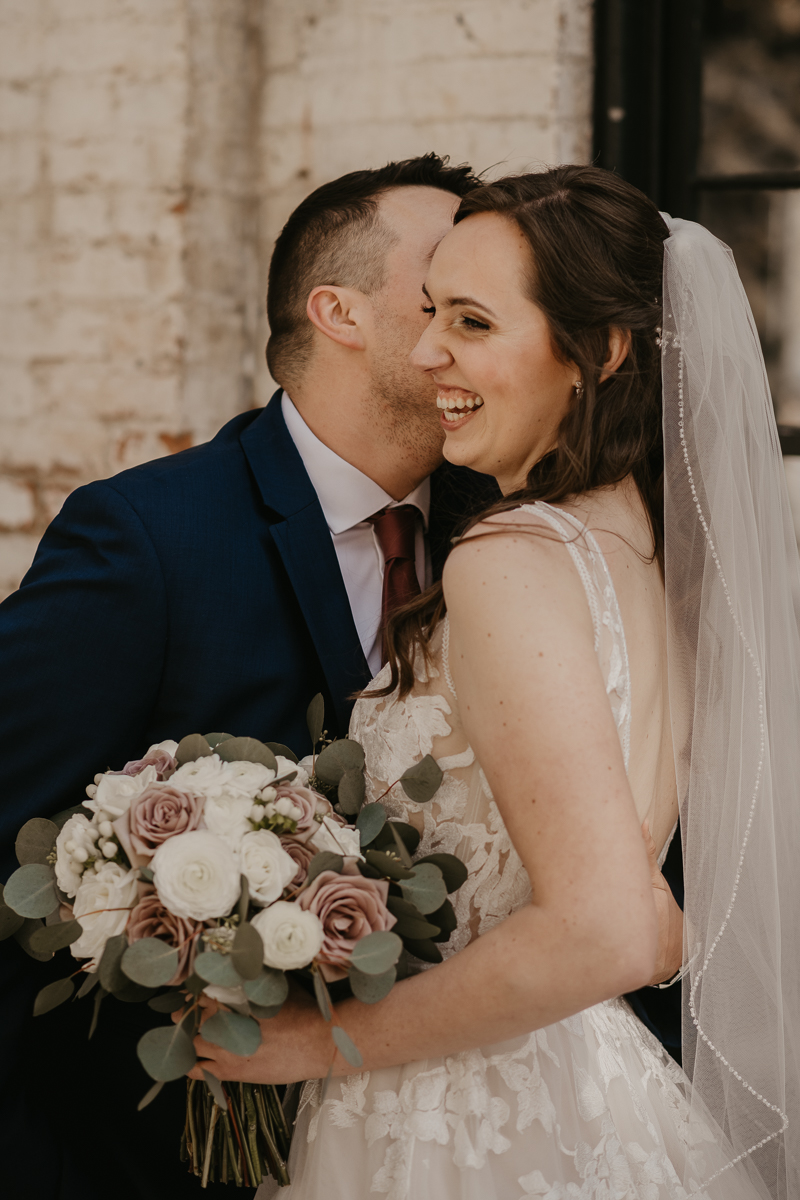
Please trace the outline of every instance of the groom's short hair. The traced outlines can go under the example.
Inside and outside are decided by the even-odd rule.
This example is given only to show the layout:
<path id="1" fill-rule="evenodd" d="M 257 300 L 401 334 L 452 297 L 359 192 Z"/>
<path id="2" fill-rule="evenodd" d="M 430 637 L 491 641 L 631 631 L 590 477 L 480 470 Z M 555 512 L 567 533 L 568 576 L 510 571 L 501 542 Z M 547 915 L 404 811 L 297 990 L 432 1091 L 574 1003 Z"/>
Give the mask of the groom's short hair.
<path id="1" fill-rule="evenodd" d="M 431 154 L 396 162 L 375 169 L 355 171 L 323 185 L 306 197 L 290 216 L 276 242 L 270 265 L 267 300 L 270 335 L 267 348 L 267 360 L 273 379 L 287 386 L 298 376 L 310 358 L 313 329 L 306 312 L 307 297 L 315 287 L 327 284 L 354 288 L 371 295 L 384 285 L 387 255 L 396 238 L 380 217 L 377 201 L 381 194 L 391 189 L 406 186 L 434 187 L 462 197 L 481 183 L 468 165 L 449 166 L 449 158 Z"/>

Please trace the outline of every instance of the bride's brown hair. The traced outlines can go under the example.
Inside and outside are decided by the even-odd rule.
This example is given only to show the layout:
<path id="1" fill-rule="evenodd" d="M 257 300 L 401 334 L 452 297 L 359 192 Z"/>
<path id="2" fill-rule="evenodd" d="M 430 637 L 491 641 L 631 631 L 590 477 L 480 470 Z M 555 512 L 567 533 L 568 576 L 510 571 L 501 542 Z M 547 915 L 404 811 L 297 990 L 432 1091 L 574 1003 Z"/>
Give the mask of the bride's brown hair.
<path id="1" fill-rule="evenodd" d="M 558 430 L 556 446 L 531 468 L 524 488 L 503 498 L 469 522 L 468 529 L 487 517 L 539 500 L 553 503 L 634 477 L 650 520 L 655 558 L 663 568 L 663 455 L 660 350 L 656 340 L 662 309 L 663 242 L 670 234 L 655 205 L 645 195 L 613 173 L 599 168 L 569 165 L 542 172 L 504 178 L 467 194 L 456 213 L 455 224 L 479 213 L 493 213 L 513 221 L 526 238 L 531 252 L 526 282 L 529 298 L 542 310 L 548 322 L 554 353 L 561 361 L 576 364 L 583 384 Z M 385 688 L 368 693 L 373 696 L 388 695 L 399 685 L 400 697 L 408 693 L 414 683 L 413 660 L 416 646 L 426 655 L 433 631 L 447 610 L 440 581 L 390 617 L 384 637 L 392 678 Z M 629 351 L 621 368 L 600 383 L 612 327 L 626 332 Z"/>

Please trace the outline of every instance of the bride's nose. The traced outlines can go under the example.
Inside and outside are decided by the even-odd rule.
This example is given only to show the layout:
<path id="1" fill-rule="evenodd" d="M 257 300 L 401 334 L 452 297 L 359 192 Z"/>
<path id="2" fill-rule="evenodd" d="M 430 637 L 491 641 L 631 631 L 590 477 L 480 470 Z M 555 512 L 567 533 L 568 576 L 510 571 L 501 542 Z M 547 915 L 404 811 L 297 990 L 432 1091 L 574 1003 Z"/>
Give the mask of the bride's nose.
<path id="1" fill-rule="evenodd" d="M 439 342 L 435 329 L 431 327 L 423 333 L 411 354 L 409 360 L 412 366 L 424 372 L 433 372 L 450 366 L 453 362 L 452 355 Z"/>

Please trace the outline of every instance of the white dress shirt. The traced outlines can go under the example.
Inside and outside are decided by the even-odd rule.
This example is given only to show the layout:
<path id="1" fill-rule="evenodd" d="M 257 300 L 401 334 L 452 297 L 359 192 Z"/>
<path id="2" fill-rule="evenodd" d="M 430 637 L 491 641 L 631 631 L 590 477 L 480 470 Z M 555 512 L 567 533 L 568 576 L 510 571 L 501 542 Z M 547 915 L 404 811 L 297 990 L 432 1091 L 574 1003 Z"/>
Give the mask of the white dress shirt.
<path id="1" fill-rule="evenodd" d="M 376 483 L 325 445 L 309 428 L 285 391 L 281 401 L 284 420 L 317 495 L 331 535 L 361 645 L 373 676 L 381 667 L 381 647 L 380 628 L 384 558 L 374 529 L 367 519 L 382 509 L 403 504 L 412 504 L 422 513 L 424 528 L 427 532 L 430 507 L 430 479 L 426 479 L 403 500 L 396 501 Z M 416 573 L 423 590 L 433 579 L 424 530 L 418 526 L 416 537 Z"/>

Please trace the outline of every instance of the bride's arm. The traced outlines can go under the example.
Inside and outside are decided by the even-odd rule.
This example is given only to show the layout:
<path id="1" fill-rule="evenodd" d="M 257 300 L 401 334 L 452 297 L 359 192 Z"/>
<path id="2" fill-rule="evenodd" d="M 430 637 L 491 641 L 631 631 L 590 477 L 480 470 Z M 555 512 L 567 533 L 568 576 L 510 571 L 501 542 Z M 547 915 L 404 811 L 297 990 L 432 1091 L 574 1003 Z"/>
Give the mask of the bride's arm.
<path id="1" fill-rule="evenodd" d="M 445 1055 L 496 1042 L 551 1024 L 604 999 L 645 986 L 653 975 L 657 938 L 657 923 L 645 848 L 604 683 L 593 647 L 593 629 L 582 585 L 563 544 L 530 535 L 509 533 L 465 542 L 449 558 L 444 580 L 451 625 L 450 662 L 467 735 L 485 772 L 504 821 L 533 885 L 532 902 L 444 963 L 400 983 L 376 1006 L 349 1000 L 337 1006 L 337 1017 L 361 1051 L 367 1069 Z M 272 1020 L 262 1022 L 263 1047 L 245 1063 L 198 1039 L 198 1052 L 212 1059 L 212 1069 L 223 1077 L 283 1083 L 325 1074 L 332 1060 L 330 1030 L 308 1001 L 297 999 Z M 334 1071 L 343 1075 L 353 1070 L 337 1055 Z"/>

